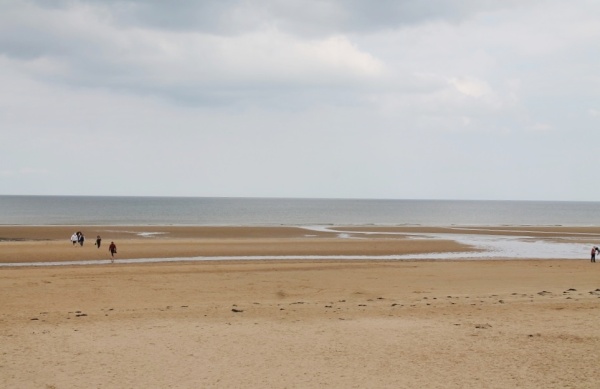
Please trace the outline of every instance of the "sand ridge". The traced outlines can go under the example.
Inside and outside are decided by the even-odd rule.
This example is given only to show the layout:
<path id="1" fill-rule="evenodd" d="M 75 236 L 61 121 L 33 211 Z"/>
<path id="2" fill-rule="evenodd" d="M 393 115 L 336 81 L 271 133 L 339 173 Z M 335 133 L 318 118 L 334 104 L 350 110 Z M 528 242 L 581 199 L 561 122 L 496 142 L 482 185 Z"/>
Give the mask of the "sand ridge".
<path id="1" fill-rule="evenodd" d="M 109 259 L 108 246 L 114 240 L 118 248 L 117 259 L 154 258 L 242 256 L 302 256 L 319 255 L 323 256 L 350 255 L 354 256 L 369 255 L 374 256 L 478 251 L 476 247 L 458 243 L 452 239 L 453 234 L 476 235 L 520 236 L 558 241 L 579 242 L 586 245 L 600 241 L 600 227 L 529 227 L 525 226 L 481 227 L 464 226 L 444 227 L 396 226 L 384 227 L 378 226 L 350 227 L 334 226 L 318 229 L 309 229 L 297 227 L 257 227 L 231 226 L 227 227 L 191 226 L 0 226 L 0 263 L 52 262 L 65 261 L 104 260 Z M 72 233 L 81 230 L 87 237 L 83 247 L 72 245 L 69 239 Z M 410 238 L 427 233 L 436 234 L 446 234 L 446 238 L 416 240 Z M 97 235 L 102 236 L 102 245 L 99 250 L 93 245 Z M 378 232 L 370 236 L 368 232 Z"/>
<path id="2" fill-rule="evenodd" d="M 110 257 L 107 246 L 114 240 L 118 248 L 117 259 L 150 258 L 242 256 L 325 255 L 382 255 L 469 251 L 474 249 L 451 240 L 431 240 L 426 243 L 409 239 L 401 235 L 374 237 L 367 239 L 357 239 L 339 238 L 340 232 L 332 231 L 317 231 L 294 227 L 193 227 L 145 226 L 77 227 L 87 236 L 84 245 L 72 245 L 69 239 L 72 233 L 73 227 L 12 227 L 0 226 L 0 263 L 77 261 L 86 260 L 105 260 Z M 93 244 L 97 234 L 103 237 L 100 250 Z"/>

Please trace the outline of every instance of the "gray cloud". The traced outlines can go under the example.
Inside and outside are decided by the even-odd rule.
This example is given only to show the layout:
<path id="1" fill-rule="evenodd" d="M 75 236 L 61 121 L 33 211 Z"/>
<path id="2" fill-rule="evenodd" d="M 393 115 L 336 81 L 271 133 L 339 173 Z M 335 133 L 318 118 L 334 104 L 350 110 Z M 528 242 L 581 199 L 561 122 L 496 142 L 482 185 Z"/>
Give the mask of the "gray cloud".
<path id="1" fill-rule="evenodd" d="M 0 17 L 0 51 L 9 58 L 22 62 L 21 70 L 40 80 L 82 87 L 102 87 L 142 94 L 156 94 L 190 103 L 212 102 L 217 104 L 234 96 L 243 101 L 248 94 L 260 99 L 261 91 L 278 88 L 328 88 L 358 82 L 381 67 L 377 60 L 353 46 L 347 39 L 338 37 L 319 41 L 302 41 L 276 31 L 259 31 L 239 36 L 218 36 L 194 32 L 144 29 L 116 22 L 123 7 L 130 13 L 137 11 L 138 6 L 117 2 L 99 5 L 87 3 L 55 2 L 54 7 L 6 6 Z M 207 10 L 191 7 L 196 12 Z M 155 9 L 157 15 L 163 14 L 160 9 Z M 149 7 L 150 2 L 138 7 Z"/>
<path id="2" fill-rule="evenodd" d="M 128 0 L 37 0 L 30 3 L 49 10 L 63 10 L 79 6 L 91 6 L 103 11 L 110 18 L 110 22 L 119 25 L 182 31 L 194 31 L 215 34 L 230 34 L 262 29 L 268 26 L 274 26 L 288 32 L 302 33 L 309 35 L 376 31 L 435 20 L 443 20 L 457 22 L 483 11 L 490 11 L 523 5 L 526 1 L 470 0 L 426 0 L 417 2 L 409 0 L 383 0 L 375 2 L 363 0 L 290 0 L 285 2 L 274 0 L 214 0 L 194 1 L 184 0 L 174 1 L 146 0 L 142 1 Z"/>
<path id="3" fill-rule="evenodd" d="M 598 85 L 600 28 L 598 24 L 599 4 L 584 0 L 567 5 L 560 1 L 306 1 L 204 1 L 200 2 L 126 1 L 38 1 L 0 2 L 0 166 L 0 186 L 15 193 L 128 194 L 183 195 L 349 197 L 591 199 L 589 177 L 594 177 L 594 158 L 587 145 L 600 143 Z M 79 160 L 91 178 L 110 175 L 110 180 L 87 180 L 77 186 L 68 170 Z"/>

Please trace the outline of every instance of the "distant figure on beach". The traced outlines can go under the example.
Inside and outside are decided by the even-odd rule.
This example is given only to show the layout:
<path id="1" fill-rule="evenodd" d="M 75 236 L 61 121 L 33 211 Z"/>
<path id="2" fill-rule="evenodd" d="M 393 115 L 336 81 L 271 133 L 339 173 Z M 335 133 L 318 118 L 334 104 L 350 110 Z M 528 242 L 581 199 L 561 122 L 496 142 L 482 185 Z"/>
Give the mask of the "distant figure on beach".
<path id="1" fill-rule="evenodd" d="M 100 235 L 97 235 L 95 246 L 96 244 L 97 248 L 100 248 L 101 244 L 101 239 Z"/>
<path id="2" fill-rule="evenodd" d="M 73 245 L 74 247 L 75 245 L 79 240 L 78 234 L 77 233 L 73 233 L 73 235 L 71 237 L 71 241 Z"/>
<path id="3" fill-rule="evenodd" d="M 80 232 L 79 233 L 79 239 L 78 239 L 80 246 L 83 246 L 85 239 L 84 234 Z"/>
<path id="4" fill-rule="evenodd" d="M 596 246 L 594 246 L 591 251 L 591 262 L 595 263 L 596 262 L 595 258 L 597 253 L 600 252 L 600 249 Z"/>
<path id="5" fill-rule="evenodd" d="M 117 248 L 114 242 L 111 242 L 110 247 L 109 245 L 109 250 L 111 254 L 111 259 L 113 263 L 114 261 L 114 254 L 118 253 L 117 252 Z"/>

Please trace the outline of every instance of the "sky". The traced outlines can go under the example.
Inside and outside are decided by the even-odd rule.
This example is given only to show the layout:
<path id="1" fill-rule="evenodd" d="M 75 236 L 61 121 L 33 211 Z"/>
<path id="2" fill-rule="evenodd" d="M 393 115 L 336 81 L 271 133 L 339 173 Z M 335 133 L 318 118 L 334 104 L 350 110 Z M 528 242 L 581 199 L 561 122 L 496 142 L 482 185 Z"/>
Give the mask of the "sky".
<path id="1" fill-rule="evenodd" d="M 181 196 L 422 199 L 600 201 L 600 1 L 592 0 L 239 0 L 168 1 L 150 0 L 0 0 L 0 194 L 35 195 Z"/>

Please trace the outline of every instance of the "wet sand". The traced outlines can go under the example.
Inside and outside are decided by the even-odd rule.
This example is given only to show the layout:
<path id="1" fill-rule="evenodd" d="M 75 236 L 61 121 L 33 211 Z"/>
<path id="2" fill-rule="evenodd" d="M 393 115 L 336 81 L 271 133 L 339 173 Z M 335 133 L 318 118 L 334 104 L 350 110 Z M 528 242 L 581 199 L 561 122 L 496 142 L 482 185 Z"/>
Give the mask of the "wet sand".
<path id="1" fill-rule="evenodd" d="M 121 388 L 125 387 L 174 388 L 220 387 L 333 388 L 369 387 L 386 388 L 598 388 L 600 384 L 597 363 L 600 352 L 600 268 L 584 257 L 580 260 L 410 261 L 248 261 L 95 265 L 85 266 L 0 268 L 0 303 L 0 388 Z M 387 238 L 343 239 L 336 233 L 310 231 L 296 228 L 124 227 L 81 227 L 88 239 L 82 248 L 70 246 L 71 227 L 4 227 L 0 227 L 0 262 L 35 261 L 93 259 L 97 252 L 106 260 L 109 240 L 115 240 L 123 256 L 213 253 L 311 253 L 346 253 L 415 252 L 466 250 L 451 241 L 424 242 L 390 234 Z M 553 233 L 552 240 L 575 233 L 584 240 L 596 239 L 599 229 L 537 230 L 531 234 Z M 101 233 L 104 247 L 96 249 L 91 238 Z M 169 232 L 147 238 L 141 232 Z"/>
<path id="2" fill-rule="evenodd" d="M 82 260 L 104 260 L 110 258 L 108 247 L 112 240 L 117 246 L 117 259 L 190 257 L 205 256 L 215 257 L 225 256 L 338 255 L 383 255 L 467 251 L 473 249 L 450 240 L 430 240 L 426 243 L 409 239 L 405 236 L 393 236 L 371 237 L 367 239 L 357 233 L 357 240 L 338 236 L 342 233 L 352 235 L 352 231 L 319 231 L 290 227 L 177 227 L 161 226 L 75 227 L 83 232 L 86 238 L 83 246 L 71 244 L 69 238 L 75 232 L 74 227 L 14 227 L 0 226 L 0 263 L 77 261 Z M 95 246 L 95 239 L 98 234 L 103 238 L 100 249 Z"/>

